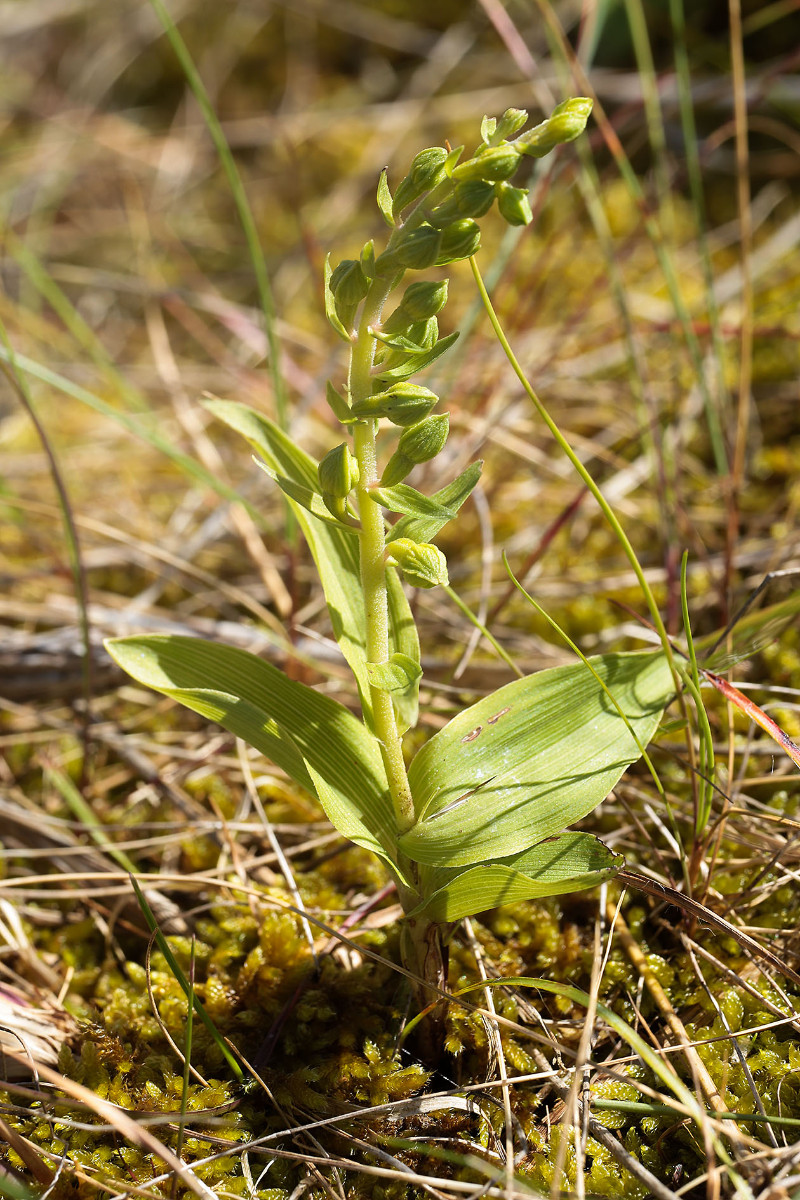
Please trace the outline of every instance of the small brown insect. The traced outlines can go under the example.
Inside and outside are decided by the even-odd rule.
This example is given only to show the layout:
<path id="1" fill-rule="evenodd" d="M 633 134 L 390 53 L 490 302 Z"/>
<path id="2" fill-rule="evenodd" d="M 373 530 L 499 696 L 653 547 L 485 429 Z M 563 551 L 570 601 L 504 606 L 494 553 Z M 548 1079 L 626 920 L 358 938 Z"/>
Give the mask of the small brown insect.
<path id="1" fill-rule="evenodd" d="M 475 740 L 480 734 L 483 727 L 479 725 L 461 739 L 461 744 L 469 743 Z"/>

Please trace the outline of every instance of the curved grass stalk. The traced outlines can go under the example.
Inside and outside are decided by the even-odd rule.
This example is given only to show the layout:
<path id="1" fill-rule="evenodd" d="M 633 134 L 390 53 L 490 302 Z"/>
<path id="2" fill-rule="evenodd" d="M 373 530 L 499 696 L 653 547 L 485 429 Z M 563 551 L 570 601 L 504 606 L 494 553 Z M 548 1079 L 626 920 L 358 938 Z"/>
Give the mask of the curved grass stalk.
<path id="1" fill-rule="evenodd" d="M 588 489 L 592 494 L 621 545 L 630 563 L 647 603 L 653 624 L 658 633 L 675 681 L 676 692 L 680 691 L 681 677 L 675 665 L 674 655 L 662 617 L 635 551 L 615 513 L 590 473 L 578 457 L 529 382 L 509 343 L 484 284 L 475 256 L 469 258 L 473 275 L 494 332 L 513 370 L 538 413 Z"/>

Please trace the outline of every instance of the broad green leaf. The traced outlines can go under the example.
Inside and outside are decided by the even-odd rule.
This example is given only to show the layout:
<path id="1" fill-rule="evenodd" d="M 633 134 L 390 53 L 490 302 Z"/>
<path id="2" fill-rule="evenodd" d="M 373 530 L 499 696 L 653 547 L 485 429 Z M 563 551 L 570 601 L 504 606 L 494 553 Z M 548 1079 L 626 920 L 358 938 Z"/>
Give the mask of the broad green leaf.
<path id="1" fill-rule="evenodd" d="M 409 485 L 400 483 L 392 487 L 377 487 L 370 490 L 370 498 L 390 511 L 407 515 L 438 519 L 445 523 L 455 518 L 456 510 L 442 506 L 432 497 L 426 496 Z"/>
<path id="2" fill-rule="evenodd" d="M 453 333 L 441 339 L 431 348 L 420 354 L 415 354 L 406 361 L 378 373 L 374 378 L 386 382 L 394 382 L 406 379 L 429 366 L 450 348 L 458 338 L 458 331 Z"/>
<path id="3" fill-rule="evenodd" d="M 631 728 L 643 746 L 650 740 L 673 690 L 672 674 L 661 651 L 600 655 L 589 660 L 626 715 L 628 724 L 610 701 L 594 674 L 582 663 L 553 668 L 510 683 L 459 714 L 425 744 L 412 761 L 408 777 L 419 821 L 398 841 L 402 852 L 418 862 L 451 867 L 517 854 L 587 815 L 602 801 L 640 752 Z"/>
<path id="4" fill-rule="evenodd" d="M 542 897 L 547 897 L 592 887 L 609 878 L 625 861 L 596 838 L 586 833 L 564 832 L 548 839 L 519 854 L 471 867 L 464 871 L 442 868 L 422 868 L 422 887 L 428 896 L 410 915 L 422 915 L 437 922 L 453 922 L 503 904 Z"/>
<path id="5" fill-rule="evenodd" d="M 479 480 L 483 463 L 477 460 L 449 484 L 431 496 L 430 500 L 451 513 L 455 515 L 469 496 Z M 407 538 L 418 543 L 430 543 L 452 517 L 443 518 L 439 516 L 414 516 L 408 515 L 401 518 L 387 533 L 387 542 L 400 538 Z"/>
<path id="6" fill-rule="evenodd" d="M 218 723 L 262 752 L 311 793 L 316 792 L 330 820 L 344 836 L 387 859 L 393 856 L 395 820 L 382 761 L 376 742 L 357 719 L 340 703 L 286 676 L 274 666 L 241 649 L 193 638 L 163 635 L 108 639 L 106 646 L 113 659 L 138 682 L 172 698 Z M 324 795 L 316 789 L 314 780 L 322 778 Z"/>
<path id="7" fill-rule="evenodd" d="M 355 677 L 366 722 L 372 728 L 372 711 L 366 665 L 366 639 L 363 597 L 360 583 L 358 542 L 344 525 L 312 520 L 303 505 L 290 498 L 291 505 L 313 556 L 323 588 L 337 642 Z M 318 465 L 268 418 L 237 402 L 214 400 L 205 403 L 208 410 L 245 437 L 265 461 L 269 470 L 312 492 L 318 491 Z M 387 571 L 390 613 L 390 652 L 399 651 L 419 659 L 419 650 L 415 627 L 407 600 L 395 572 Z"/>
<path id="8" fill-rule="evenodd" d="M 351 526 L 344 524 L 331 514 L 321 497 L 320 493 L 294 481 L 278 474 L 267 466 L 261 459 L 254 457 L 255 464 L 266 473 L 280 489 L 286 497 L 302 507 L 318 519 L 352 534 L 358 532 L 355 524 Z"/>

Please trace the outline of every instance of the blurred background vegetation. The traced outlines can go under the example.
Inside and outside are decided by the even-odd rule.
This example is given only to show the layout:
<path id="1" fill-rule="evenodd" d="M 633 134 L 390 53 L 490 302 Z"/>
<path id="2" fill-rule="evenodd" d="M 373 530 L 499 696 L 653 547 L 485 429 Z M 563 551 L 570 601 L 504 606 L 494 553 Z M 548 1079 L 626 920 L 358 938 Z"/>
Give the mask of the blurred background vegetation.
<path id="1" fill-rule="evenodd" d="M 476 143 L 481 116 L 525 106 L 535 120 L 568 94 L 596 98 L 587 137 L 536 165 L 529 180 L 535 225 L 522 233 L 488 223 L 480 260 L 510 339 L 531 380 L 621 516 L 676 635 L 680 630 L 679 560 L 688 548 L 690 609 L 697 633 L 720 627 L 769 572 L 800 564 L 800 251 L 800 4 L 795 0 L 628 0 L 285 0 L 171 0 L 169 6 L 236 159 L 263 249 L 273 298 L 265 316 L 241 222 L 209 130 L 154 8 L 143 0 L 4 0 L 0 5 L 0 236 L 2 240 L 0 432 L 0 826 L 6 845 L 1 966 L 29 1003 L 62 995 L 95 1033 L 72 1034 L 60 1069 L 129 1105 L 173 1106 L 167 1045 L 142 998 L 146 937 L 135 907 L 115 926 L 118 893 L 98 885 L 88 898 L 79 874 L 118 870 L 107 844 L 128 845 L 140 870 L 217 873 L 221 894 L 234 868 L 260 887 L 284 886 L 231 742 L 189 715 L 119 680 L 99 645 L 103 635 L 170 628 L 238 641 L 350 699 L 307 555 L 285 528 L 283 506 L 237 443 L 199 405 L 205 391 L 275 413 L 274 370 L 284 379 L 292 434 L 315 455 L 336 437 L 324 399 L 325 379 L 342 382 L 343 350 L 323 319 L 323 258 L 346 258 L 384 230 L 373 199 L 382 167 L 394 185 L 423 145 Z M 499 552 L 586 652 L 635 645 L 641 599 L 620 549 L 534 414 L 477 309 L 467 264 L 454 268 L 444 327 L 464 330 L 457 348 L 425 379 L 452 412 L 446 478 L 478 456 L 487 461 L 477 501 L 442 536 L 455 586 L 527 671 L 566 659 L 550 628 L 508 590 Z M 218 901 L 198 924 L 200 985 L 221 1026 L 252 1040 L 269 1013 L 289 1040 L 295 1076 L 280 1058 L 281 1102 L 305 1111 L 327 1094 L 352 1103 L 410 1093 L 421 1077 L 399 1079 L 378 996 L 393 997 L 391 977 L 328 981 L 306 1026 L 281 1008 L 309 963 L 296 923 L 258 922 Z M 699 894 L 797 965 L 796 772 L 769 739 L 709 700 L 720 765 L 714 817 L 698 860 Z M 320 812 L 259 764 L 255 782 L 311 910 L 337 921 L 381 885 L 380 872 L 361 851 L 333 849 Z M 480 937 L 495 971 L 546 971 L 586 987 L 594 955 L 590 908 L 581 901 L 488 917 Z M 508 675 L 439 592 L 415 597 L 423 637 L 428 729 Z M 681 881 L 681 856 L 644 778 L 636 777 L 589 822 L 629 858 Z M 627 916 L 694 1034 L 725 1031 L 682 950 L 642 905 Z M 794 627 L 736 671 L 792 736 L 799 734 L 800 643 Z M 795 1058 L 774 1040 L 750 1042 L 768 1110 L 800 1115 Z M 655 1123 L 630 1144 L 661 1176 L 704 1168 L 703 1148 Z M 663 761 L 678 827 L 691 847 L 691 788 L 679 741 L 667 741 Z M 749 1080 L 728 1049 L 709 1059 L 732 1109 L 753 1104 Z M 601 995 L 633 1019 L 638 976 L 613 957 Z M 179 1041 L 186 1013 L 164 967 L 154 1001 Z M 273 975 L 235 975 L 236 949 L 260 939 Z M 459 1015 L 465 1080 L 486 1051 L 486 1035 Z M 630 1178 L 600 1161 L 589 1185 L 602 1194 L 635 1195 Z M 368 933 L 376 950 L 394 955 L 389 911 Z M 349 1029 L 348 1076 L 339 1077 L 331 1048 Z M 16 886 L 33 872 L 53 877 L 47 897 Z M 530 1098 L 518 1110 L 532 1138 L 543 1117 Z M 19 1127 L 45 1148 L 53 1131 L 21 1117 Z M 757 973 L 731 940 L 721 950 L 738 971 Z M 382 1047 L 368 1061 L 353 1043 L 367 1031 Z M 224 1187 L 242 1194 L 245 1176 L 225 1167 Z M 91 676 L 82 671 L 84 641 L 92 643 Z M 315 1055 L 314 1090 L 300 1058 Z M 457 977 L 473 978 L 461 945 Z M 365 1026 L 353 1032 L 353 1006 L 363 1006 Z M 545 1158 L 532 1179 L 548 1186 Z M 237 1127 L 259 1130 L 259 1112 Z M 270 361 L 268 324 L 280 350 Z M 768 587 L 767 603 L 792 585 Z"/>

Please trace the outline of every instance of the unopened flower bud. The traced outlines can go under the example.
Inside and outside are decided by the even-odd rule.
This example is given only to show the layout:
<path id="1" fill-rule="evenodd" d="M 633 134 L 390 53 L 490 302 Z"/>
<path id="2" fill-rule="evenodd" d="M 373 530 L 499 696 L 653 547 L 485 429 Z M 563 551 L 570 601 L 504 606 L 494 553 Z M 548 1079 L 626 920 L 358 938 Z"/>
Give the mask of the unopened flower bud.
<path id="1" fill-rule="evenodd" d="M 555 146 L 574 140 L 584 131 L 592 108 L 592 100 L 582 97 L 574 97 L 557 106 L 549 118 L 515 140 L 514 145 L 521 152 L 535 158 L 542 157 L 551 151 Z"/>
<path id="2" fill-rule="evenodd" d="M 429 543 L 416 543 L 407 538 L 399 538 L 389 543 L 387 550 L 387 561 L 399 567 L 406 582 L 416 587 L 429 588 L 439 585 L 446 585 L 449 581 L 445 556 L 437 547 Z"/>
<path id="3" fill-rule="evenodd" d="M 469 257 L 476 252 L 480 244 L 480 229 L 474 220 L 463 220 L 452 223 L 443 233 L 438 257 L 436 261 L 437 265 L 444 265 Z"/>
<path id="4" fill-rule="evenodd" d="M 424 418 L 404 430 L 399 440 L 397 449 L 388 462 L 380 480 L 381 487 L 392 487 L 403 480 L 414 466 L 434 458 L 443 448 L 447 439 L 449 428 L 449 414 L 439 414 Z"/>
<path id="5" fill-rule="evenodd" d="M 413 159 L 409 172 L 401 181 L 394 194 L 392 209 L 395 218 L 407 206 L 437 185 L 444 176 L 444 164 L 447 158 L 447 151 L 442 147 L 432 147 L 420 151 Z"/>
<path id="6" fill-rule="evenodd" d="M 504 113 L 497 123 L 493 140 L 497 141 L 510 138 L 522 128 L 528 119 L 528 113 L 525 109 L 509 108 Z"/>
<path id="7" fill-rule="evenodd" d="M 449 431 L 449 415 L 445 413 L 427 417 L 404 430 L 399 439 L 398 449 L 417 464 L 428 461 L 437 455 L 445 445 Z"/>
<path id="8" fill-rule="evenodd" d="M 336 266 L 331 275 L 330 286 L 336 300 L 348 305 L 356 305 L 365 296 L 369 286 L 369 281 L 364 274 L 361 264 L 358 260 L 344 260 Z"/>
<path id="9" fill-rule="evenodd" d="M 492 181 L 508 179 L 516 170 L 519 163 L 521 150 L 518 143 L 507 143 L 484 148 L 472 158 L 454 168 L 452 174 L 453 181 L 483 180 Z"/>
<path id="10" fill-rule="evenodd" d="M 356 260 L 342 260 L 332 272 L 330 280 L 330 289 L 333 295 L 336 313 L 343 325 L 347 328 L 351 326 L 357 307 L 369 289 L 369 281 L 364 274 L 361 263 Z"/>
<path id="11" fill-rule="evenodd" d="M 403 427 L 414 425 L 429 414 L 438 401 L 437 395 L 423 386 L 407 381 L 403 381 L 367 399 L 356 402 L 351 409 L 352 415 L 361 419 L 387 418 L 396 425 Z"/>
<path id="12" fill-rule="evenodd" d="M 495 185 L 498 202 L 498 208 L 501 215 L 508 224 L 514 226 L 523 226 L 529 224 L 532 219 L 532 213 L 528 197 L 527 189 L 516 188 L 506 182 L 501 182 Z"/>
<path id="13" fill-rule="evenodd" d="M 434 264 L 437 260 L 442 234 L 427 223 L 409 231 L 395 247 L 394 257 L 401 266 L 411 269 L 424 269 Z"/>
<path id="14" fill-rule="evenodd" d="M 444 280 L 440 282 L 422 281 L 411 284 L 406 290 L 400 304 L 382 324 L 381 331 L 387 335 L 406 334 L 413 325 L 423 321 L 427 321 L 442 309 L 447 301 L 448 281 Z"/>
<path id="15" fill-rule="evenodd" d="M 492 183 L 477 179 L 458 183 L 450 196 L 428 214 L 430 223 L 439 229 L 443 229 L 456 220 L 482 216 L 488 211 L 494 199 L 494 188 Z"/>
<path id="16" fill-rule="evenodd" d="M 318 478 L 322 495 L 342 499 L 346 497 L 354 486 L 358 483 L 359 473 L 357 462 L 350 452 L 346 443 L 342 443 L 329 451 L 320 462 L 318 468 Z"/>
<path id="17" fill-rule="evenodd" d="M 383 324 L 382 331 L 388 334 L 398 333 L 408 329 L 414 323 L 427 320 L 437 314 L 446 304 L 448 293 L 448 280 L 437 281 L 421 281 L 413 283 L 405 290 L 401 303 Z"/>

